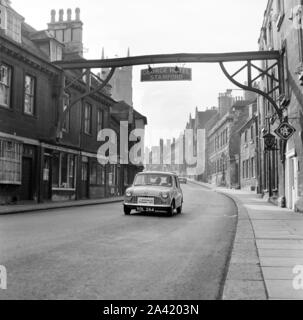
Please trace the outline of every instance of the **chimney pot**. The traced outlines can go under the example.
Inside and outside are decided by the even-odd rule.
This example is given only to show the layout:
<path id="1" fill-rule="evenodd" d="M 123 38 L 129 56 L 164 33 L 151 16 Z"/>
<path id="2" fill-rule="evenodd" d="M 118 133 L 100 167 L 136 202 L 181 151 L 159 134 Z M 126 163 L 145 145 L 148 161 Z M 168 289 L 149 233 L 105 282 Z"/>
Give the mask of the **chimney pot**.
<path id="1" fill-rule="evenodd" d="M 51 23 L 55 23 L 56 12 L 57 11 L 53 9 L 52 11 L 51 9 Z"/>
<path id="2" fill-rule="evenodd" d="M 63 19 L 64 11 L 65 10 L 61 9 L 59 11 L 59 22 L 63 22 Z"/>
<path id="3" fill-rule="evenodd" d="M 71 21 L 72 11 L 70 8 L 68 9 L 67 10 L 67 21 Z"/>
<path id="4" fill-rule="evenodd" d="M 76 8 L 75 10 L 76 16 L 76 20 L 79 21 L 80 19 L 80 8 Z"/>

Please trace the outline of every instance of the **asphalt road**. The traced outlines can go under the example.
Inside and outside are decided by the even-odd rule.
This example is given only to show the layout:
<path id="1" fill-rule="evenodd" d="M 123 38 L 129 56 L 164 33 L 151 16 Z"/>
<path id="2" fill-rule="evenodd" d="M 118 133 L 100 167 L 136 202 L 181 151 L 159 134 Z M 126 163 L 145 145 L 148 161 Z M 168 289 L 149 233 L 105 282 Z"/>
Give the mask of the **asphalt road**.
<path id="1" fill-rule="evenodd" d="M 138 214 L 124 217 L 121 204 L 111 204 L 6 216 L 0 216 L 0 264 L 6 267 L 8 275 L 8 290 L 0 290 L 0 300 L 7 299 L 115 299 L 131 300 L 135 299 L 150 300 L 207 300 L 220 298 L 222 287 L 236 227 L 237 218 L 235 204 L 224 196 L 191 184 L 183 187 L 185 201 L 183 214 L 171 218 L 155 214 L 150 215 Z"/>

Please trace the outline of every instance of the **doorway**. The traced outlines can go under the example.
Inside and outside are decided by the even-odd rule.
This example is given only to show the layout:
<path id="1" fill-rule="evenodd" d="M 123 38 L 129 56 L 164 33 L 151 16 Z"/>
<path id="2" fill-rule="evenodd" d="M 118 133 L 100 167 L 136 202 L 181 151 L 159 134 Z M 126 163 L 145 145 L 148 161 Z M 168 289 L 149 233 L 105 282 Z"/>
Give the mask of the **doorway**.
<path id="1" fill-rule="evenodd" d="M 298 199 L 298 160 L 294 149 L 290 151 L 289 151 L 286 156 L 286 187 L 287 207 L 292 210 L 295 210 L 295 206 L 296 202 Z"/>
<path id="2" fill-rule="evenodd" d="M 51 198 L 51 176 L 52 178 L 51 169 L 51 155 L 49 154 L 44 154 L 43 167 L 43 192 L 42 190 L 44 200 L 50 200 Z"/>
<path id="3" fill-rule="evenodd" d="M 22 184 L 20 190 L 20 200 L 23 201 L 29 200 L 33 200 L 32 189 L 33 191 L 33 179 L 32 170 L 33 172 L 32 163 L 32 158 L 28 157 L 23 157 L 22 160 Z"/>
<path id="4" fill-rule="evenodd" d="M 88 199 L 89 197 L 89 163 L 88 158 L 84 157 L 82 157 L 81 166 L 81 193 L 80 198 L 83 199 Z"/>

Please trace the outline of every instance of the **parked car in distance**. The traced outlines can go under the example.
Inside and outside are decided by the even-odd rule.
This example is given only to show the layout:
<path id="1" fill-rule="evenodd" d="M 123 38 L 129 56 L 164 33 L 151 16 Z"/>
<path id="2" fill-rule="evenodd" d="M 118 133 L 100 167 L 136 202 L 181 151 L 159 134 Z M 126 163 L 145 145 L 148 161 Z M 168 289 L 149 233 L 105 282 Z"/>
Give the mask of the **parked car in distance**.
<path id="1" fill-rule="evenodd" d="M 179 177 L 179 182 L 182 184 L 187 184 L 187 178 L 185 177 Z"/>
<path id="2" fill-rule="evenodd" d="M 175 213 L 182 214 L 183 195 L 177 174 L 164 172 L 143 172 L 136 175 L 132 186 L 126 190 L 123 207 L 125 215 L 130 215 L 132 210 L 136 210 L 142 212 L 163 212 L 173 216 Z"/>

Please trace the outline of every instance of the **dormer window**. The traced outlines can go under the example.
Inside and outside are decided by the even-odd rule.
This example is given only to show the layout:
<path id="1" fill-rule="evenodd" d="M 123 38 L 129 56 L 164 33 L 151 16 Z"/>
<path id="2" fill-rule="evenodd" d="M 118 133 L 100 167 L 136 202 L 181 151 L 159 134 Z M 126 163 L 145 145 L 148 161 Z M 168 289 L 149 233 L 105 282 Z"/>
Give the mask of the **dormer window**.
<path id="1" fill-rule="evenodd" d="M 14 41 L 21 43 L 21 19 L 16 15 L 8 10 L 7 21 L 7 36 L 11 37 Z"/>
<path id="2" fill-rule="evenodd" d="M 24 19 L 23 17 L 16 12 L 9 6 L 7 2 L 6 3 L 5 1 L 0 3 L 0 28 L 4 30 L 6 36 L 10 37 L 13 40 L 19 43 L 21 43 L 21 26 Z"/>

